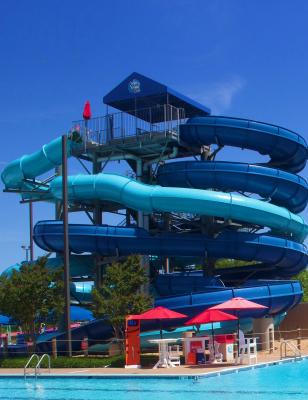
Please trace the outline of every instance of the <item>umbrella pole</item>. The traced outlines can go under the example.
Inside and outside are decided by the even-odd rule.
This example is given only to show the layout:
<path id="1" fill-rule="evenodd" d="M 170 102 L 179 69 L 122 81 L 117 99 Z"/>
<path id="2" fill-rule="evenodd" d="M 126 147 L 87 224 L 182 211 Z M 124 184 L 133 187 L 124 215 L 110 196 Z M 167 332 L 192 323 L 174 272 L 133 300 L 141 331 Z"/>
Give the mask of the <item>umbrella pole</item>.
<path id="1" fill-rule="evenodd" d="M 214 337 L 214 332 L 213 321 L 212 324 L 212 342 L 214 357 L 214 362 L 215 360 L 215 356 L 216 356 L 215 352 Z"/>
<path id="2" fill-rule="evenodd" d="M 162 339 L 163 338 L 162 327 L 162 320 L 160 320 L 160 338 Z"/>
<path id="3" fill-rule="evenodd" d="M 240 325 L 240 321 L 238 315 L 238 313 L 236 313 L 237 318 L 238 316 L 237 325 L 238 329 L 237 330 L 237 342 L 238 358 L 240 354 L 240 347 L 239 349 L 240 345 L 239 338 Z"/>

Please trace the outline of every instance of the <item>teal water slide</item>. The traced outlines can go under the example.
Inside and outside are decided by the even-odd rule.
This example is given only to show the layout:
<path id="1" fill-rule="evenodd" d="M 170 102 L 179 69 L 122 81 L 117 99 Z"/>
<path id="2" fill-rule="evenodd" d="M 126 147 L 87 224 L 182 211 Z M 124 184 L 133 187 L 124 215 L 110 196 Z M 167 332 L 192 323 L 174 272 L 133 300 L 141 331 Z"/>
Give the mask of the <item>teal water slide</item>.
<path id="1" fill-rule="evenodd" d="M 233 219 L 266 226 L 280 233 L 291 235 L 296 241 L 303 242 L 308 233 L 308 227 L 304 220 L 301 216 L 292 213 L 285 208 L 279 207 L 269 203 L 235 194 L 206 190 L 166 187 L 146 185 L 123 176 L 114 174 L 98 174 L 96 175 L 84 175 L 70 176 L 68 180 L 69 196 L 70 201 L 104 200 L 114 202 L 133 209 L 151 213 L 157 211 L 168 212 L 182 212 L 221 217 L 227 219 Z M 41 195 L 52 200 L 60 200 L 62 195 L 62 186 L 61 177 L 57 177 L 51 181 L 49 188 L 39 185 L 34 178 L 55 168 L 61 164 L 61 137 L 43 146 L 41 150 L 28 156 L 24 156 L 14 161 L 6 167 L 2 173 L 1 178 L 7 189 L 24 190 L 28 197 L 35 198 Z M 68 144 L 68 157 L 81 146 L 70 138 Z"/>
<path id="2" fill-rule="evenodd" d="M 248 222 L 269 227 L 279 232 L 289 234 L 296 240 L 302 242 L 308 234 L 308 227 L 301 216 L 291 213 L 286 209 L 269 203 L 235 194 L 205 190 L 196 189 L 163 187 L 144 184 L 120 175 L 110 174 L 98 174 L 96 175 L 80 175 L 68 177 L 69 197 L 72 201 L 102 200 L 114 202 L 135 210 L 140 210 L 146 213 L 161 212 L 193 213 L 203 215 L 214 216 Z M 60 177 L 54 179 L 50 185 L 50 193 L 54 199 L 62 200 L 62 181 Z"/>
<path id="3" fill-rule="evenodd" d="M 165 173 L 163 185 L 147 185 L 120 175 L 101 173 L 96 175 L 77 175 L 68 177 L 69 201 L 88 204 L 100 200 L 146 213 L 163 212 L 188 213 L 218 217 L 227 220 L 233 220 L 267 228 L 267 232 L 256 234 L 245 232 L 226 231 L 213 239 L 200 234 L 189 234 L 185 235 L 169 234 L 154 235 L 140 228 L 126 227 L 122 228 L 101 226 L 71 225 L 69 230 L 71 251 L 78 254 L 88 251 L 105 255 L 125 255 L 137 252 L 141 254 L 164 255 L 182 254 L 186 256 L 202 255 L 207 251 L 217 258 L 228 257 L 247 260 L 256 260 L 261 263 L 250 267 L 258 276 L 258 267 L 262 272 L 262 277 L 271 276 L 291 276 L 307 266 L 307 249 L 303 243 L 308 233 L 308 227 L 303 218 L 284 207 L 275 204 L 275 195 L 278 190 L 273 190 L 273 201 L 266 201 L 224 191 L 213 190 L 213 182 L 208 187 L 198 178 L 197 184 L 188 184 L 182 180 L 178 187 L 171 187 L 175 184 Z M 283 187 L 280 182 L 290 181 L 302 198 L 293 207 L 304 209 L 307 197 L 307 185 L 303 179 L 294 179 L 295 175 L 283 171 L 290 166 L 290 171 L 297 171 L 304 167 L 307 157 L 307 145 L 301 137 L 289 131 L 275 128 L 271 125 L 253 123 L 249 121 L 234 119 L 212 118 L 208 117 L 189 120 L 180 127 L 181 139 L 190 145 L 203 143 L 207 144 L 218 142 L 222 144 L 250 148 L 271 155 L 271 172 L 274 165 L 282 168 L 280 174 L 269 172 L 265 174 L 263 186 L 272 185 L 279 177 L 280 187 L 278 193 L 279 201 L 289 202 L 282 197 Z M 14 161 L 5 168 L 1 176 L 6 189 L 15 192 L 21 191 L 24 198 L 49 200 L 54 201 L 61 200 L 62 190 L 61 177 L 56 177 L 50 181 L 41 183 L 36 178 L 61 164 L 61 137 L 44 146 L 40 151 Z M 36 243 L 46 251 L 62 252 L 62 221 L 41 221 L 35 226 L 34 235 Z M 279 294 L 282 301 L 281 307 L 275 307 L 274 314 L 296 304 L 302 295 L 289 286 L 289 296 L 294 296 L 292 301 L 283 293 Z M 68 139 L 68 156 L 81 153 L 84 149 L 78 135 Z M 236 180 L 236 168 L 230 164 L 224 167 L 225 172 L 229 167 L 229 176 Z M 253 298 L 257 288 L 252 286 L 248 289 L 247 296 Z M 192 177 L 202 176 L 199 166 L 196 171 L 193 167 Z M 168 306 L 168 296 L 156 301 L 161 302 Z M 259 187 L 262 187 L 262 172 L 267 166 L 261 167 Z M 180 163 L 169 163 L 166 167 L 173 165 L 175 170 Z M 256 172 L 251 166 L 247 173 Z M 172 298 L 171 302 L 175 308 L 176 299 Z M 238 179 L 244 172 L 243 167 Z"/>

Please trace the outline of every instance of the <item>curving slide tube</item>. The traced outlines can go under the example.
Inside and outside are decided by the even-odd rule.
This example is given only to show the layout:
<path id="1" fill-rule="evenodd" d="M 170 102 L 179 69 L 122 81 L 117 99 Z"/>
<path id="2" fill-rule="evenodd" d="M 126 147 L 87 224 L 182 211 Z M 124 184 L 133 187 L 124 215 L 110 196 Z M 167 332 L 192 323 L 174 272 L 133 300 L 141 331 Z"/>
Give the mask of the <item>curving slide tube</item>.
<path id="1" fill-rule="evenodd" d="M 105 173 L 94 175 L 77 175 L 68 177 L 68 185 L 69 199 L 72 201 L 103 200 L 117 203 L 129 208 L 149 213 L 157 211 L 166 212 L 180 212 L 221 217 L 227 219 L 233 219 L 271 228 L 279 232 L 291 235 L 296 240 L 302 242 L 308 234 L 308 227 L 302 217 L 294 214 L 286 209 L 258 200 L 235 194 L 195 189 L 163 187 L 143 184 L 135 180 L 119 175 Z M 57 177 L 50 183 L 50 191 L 53 197 L 60 200 L 62 196 L 62 177 Z"/>
<path id="2" fill-rule="evenodd" d="M 69 177 L 69 198 L 71 202 L 86 204 L 101 200 L 147 213 L 158 212 L 181 212 L 218 217 L 269 228 L 271 233 L 256 234 L 226 230 L 213 239 L 201 234 L 177 234 L 169 233 L 153 235 L 141 228 L 74 225 L 69 227 L 71 251 L 78 254 L 90 252 L 106 255 L 124 255 L 134 253 L 168 256 L 202 256 L 223 257 L 257 261 L 257 264 L 237 269 L 239 275 L 246 270 L 254 278 L 290 277 L 307 266 L 307 249 L 303 242 L 308 232 L 308 228 L 302 217 L 296 214 L 305 209 L 308 197 L 307 182 L 295 174 L 305 167 L 308 154 L 307 145 L 304 139 L 296 133 L 278 126 L 245 119 L 222 117 L 202 117 L 190 119 L 180 127 L 179 133 L 181 146 L 198 154 L 202 145 L 232 146 L 253 150 L 270 157 L 270 162 L 258 165 L 240 163 L 203 161 L 169 162 L 158 169 L 157 180 L 159 185 L 146 185 L 126 177 L 113 174 L 81 175 Z M 156 299 L 155 303 L 190 314 L 238 295 L 269 305 L 268 315 L 274 315 L 290 309 L 300 301 L 302 294 L 299 282 L 248 281 L 239 289 L 221 287 L 209 289 L 201 285 L 201 292 L 188 294 L 182 291 L 194 291 L 187 277 L 179 283 L 176 276 L 166 276 L 167 283 L 160 282 L 161 287 L 165 285 L 163 296 Z M 39 187 L 39 191 L 31 193 L 38 184 L 30 181 L 61 164 L 61 137 L 44 146 L 40 151 L 14 161 L 5 168 L 1 176 L 6 189 L 24 191 L 23 196 L 28 198 L 43 197 L 54 201 L 61 199 L 61 178 L 57 177 L 51 181 L 48 187 Z M 62 251 L 62 223 L 58 221 L 41 221 L 34 227 L 35 242 L 43 249 L 58 252 Z M 81 150 L 79 137 L 69 139 L 68 157 Z M 258 194 L 263 200 L 251 198 L 233 192 Z M 101 332 L 106 336 L 110 330 L 104 322 Z M 168 292 L 175 295 L 165 297 Z M 222 270 L 224 275 L 230 273 Z"/>
<path id="3" fill-rule="evenodd" d="M 297 281 L 270 281 L 268 282 L 260 282 L 249 287 L 237 288 L 228 288 L 220 287 L 219 290 L 205 291 L 201 289 L 198 293 L 193 293 L 178 295 L 161 297 L 156 299 L 155 306 L 162 306 L 190 315 L 195 315 L 207 308 L 228 300 L 234 297 L 243 297 L 247 299 L 264 305 L 269 308 L 265 311 L 254 311 L 249 313 L 249 317 L 275 316 L 281 314 L 297 305 L 300 301 L 302 296 L 301 284 Z M 80 341 L 85 337 L 89 337 L 89 345 L 96 344 L 103 339 L 106 340 L 113 338 L 113 329 L 107 321 L 103 320 L 96 320 L 72 330 L 73 350 L 80 351 Z M 38 351 L 50 353 L 52 350 L 52 338 L 56 337 L 58 342 L 57 344 L 58 354 L 65 353 L 66 349 L 65 344 L 65 334 L 61 333 L 45 335 L 39 339 L 37 345 Z M 153 321 L 143 321 L 141 325 L 141 331 L 150 331 L 157 330 L 157 322 Z M 167 321 L 162 321 L 162 327 L 172 333 L 172 337 L 175 337 L 172 329 L 178 325 L 173 321 L 171 322 Z M 230 324 L 225 331 L 230 333 Z M 182 326 L 183 322 L 178 323 Z M 241 318 L 241 327 L 243 322 Z M 168 287 L 170 291 L 170 285 Z"/>
<path id="4" fill-rule="evenodd" d="M 215 144 L 223 146 L 232 146 L 256 151 L 261 154 L 270 156 L 270 161 L 267 165 L 297 173 L 305 167 L 308 156 L 307 144 L 303 137 L 292 131 L 278 126 L 250 120 L 237 118 L 208 116 L 210 117 L 190 118 L 186 123 L 180 126 L 180 137 L 182 141 L 193 147 L 205 145 Z"/>
<path id="5" fill-rule="evenodd" d="M 169 162 L 158 168 L 157 177 L 158 184 L 162 186 L 181 187 L 200 189 L 209 189 L 214 188 L 221 191 L 234 191 L 258 194 L 261 197 L 272 203 L 286 208 L 294 213 L 298 213 L 304 210 L 307 205 L 308 199 L 308 185 L 305 179 L 297 175 L 281 170 L 258 165 L 239 163 L 216 161 L 181 161 L 177 162 Z"/>
<path id="6" fill-rule="evenodd" d="M 308 261 L 307 249 L 305 245 L 281 238 L 264 235 L 241 232 L 226 231 L 215 238 L 210 238 L 200 234 L 176 234 L 168 233 L 157 235 L 152 235 L 144 229 L 133 227 L 129 228 L 108 226 L 99 226 L 76 224 L 70 224 L 69 230 L 70 242 L 70 250 L 76 254 L 85 252 L 96 253 L 105 256 L 127 256 L 133 251 L 137 254 L 164 256 L 204 256 L 205 252 L 212 258 L 229 258 L 250 261 L 256 261 L 267 264 L 267 268 L 271 270 L 274 264 L 276 274 L 285 277 L 294 275 L 305 267 Z M 63 223 L 59 221 L 39 221 L 34 228 L 34 240 L 39 247 L 47 251 L 58 252 L 63 252 Z M 253 267 L 258 270 L 258 264 Z"/>
<path id="7" fill-rule="evenodd" d="M 6 189 L 15 189 L 27 191 L 35 189 L 40 189 L 40 194 L 35 193 L 31 194 L 27 193 L 25 197 L 36 198 L 46 194 L 49 189 L 44 186 L 39 186 L 31 181 L 37 177 L 52 170 L 61 165 L 62 161 L 62 148 L 61 146 L 62 138 L 58 137 L 49 143 L 44 145 L 41 150 L 38 151 L 29 155 L 25 155 L 20 158 L 13 161 L 7 165 L 1 173 L 1 177 Z M 67 155 L 68 157 L 72 156 L 74 152 L 80 152 L 82 148 L 79 135 L 75 134 L 68 137 L 67 144 Z"/>

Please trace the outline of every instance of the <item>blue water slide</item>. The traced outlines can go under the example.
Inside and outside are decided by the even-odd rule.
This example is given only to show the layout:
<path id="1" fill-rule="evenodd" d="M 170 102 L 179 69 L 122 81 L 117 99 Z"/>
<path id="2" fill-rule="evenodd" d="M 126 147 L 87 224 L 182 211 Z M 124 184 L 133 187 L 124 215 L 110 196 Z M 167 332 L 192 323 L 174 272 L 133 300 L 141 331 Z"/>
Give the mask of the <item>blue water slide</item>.
<path id="1" fill-rule="evenodd" d="M 208 116 L 210 117 L 198 117 L 189 119 L 186 123 L 180 126 L 180 137 L 182 141 L 189 145 L 194 147 L 215 144 L 223 146 L 233 146 L 245 149 L 255 150 L 261 154 L 270 156 L 269 166 L 271 166 L 293 172 L 299 172 L 305 167 L 308 156 L 307 144 L 304 138 L 292 131 L 278 126 L 246 119 L 223 117 Z"/>
<path id="2" fill-rule="evenodd" d="M 304 210 L 307 205 L 308 199 L 308 185 L 305 179 L 297 175 L 281 170 L 258 165 L 228 162 L 206 161 L 181 161 L 166 163 L 158 168 L 157 177 L 158 184 L 164 186 L 194 188 L 197 189 L 214 189 L 228 192 L 234 191 L 258 194 L 261 197 L 272 203 L 286 208 L 294 213 L 298 213 Z"/>
<path id="3" fill-rule="evenodd" d="M 297 281 L 261 281 L 251 283 L 251 285 L 243 288 L 226 288 L 222 287 L 211 290 L 181 294 L 170 296 L 161 297 L 155 300 L 155 306 L 164 306 L 175 310 L 184 313 L 189 316 L 193 316 L 207 308 L 228 300 L 235 296 L 243 297 L 267 306 L 268 310 L 256 310 L 248 312 L 241 312 L 240 319 L 255 318 L 266 316 L 278 317 L 286 311 L 299 303 L 302 297 L 302 291 L 300 283 Z M 107 321 L 103 320 L 97 320 L 78 328 L 72 330 L 72 338 L 73 350 L 80 350 L 80 342 L 85 336 L 89 338 L 89 344 L 92 345 L 103 340 L 107 341 L 113 337 L 113 329 Z M 43 352 L 51 352 L 52 338 L 56 337 L 59 355 L 66 350 L 65 343 L 66 335 L 60 332 L 43 336 L 38 340 L 38 351 Z M 183 320 L 174 320 L 170 321 L 162 321 L 162 327 L 169 330 L 183 325 Z M 157 322 L 153 321 L 142 321 L 141 328 L 142 332 L 157 330 Z M 166 281 L 169 279 L 175 281 L 174 277 L 166 275 L 160 278 Z M 222 329 L 226 329 L 230 332 L 231 327 L 222 325 Z M 162 282 L 158 283 L 162 286 Z"/>
<path id="4" fill-rule="evenodd" d="M 93 267 L 94 261 L 94 257 L 90 255 L 70 255 L 70 268 L 72 276 L 86 276 Z M 47 269 L 54 270 L 54 269 L 63 267 L 64 263 L 63 258 L 60 256 L 56 257 L 52 257 L 47 259 L 46 265 Z M 27 261 L 22 261 L 11 266 L 7 268 L 3 271 L 1 275 L 10 276 L 14 270 L 18 271 L 23 264 L 27 264 Z"/>
<path id="5" fill-rule="evenodd" d="M 292 213 L 286 209 L 263 201 L 235 194 L 196 189 L 163 187 L 155 185 L 147 185 L 120 175 L 103 173 L 95 175 L 77 175 L 68 177 L 68 185 L 69 199 L 73 201 L 102 200 L 113 202 L 135 210 L 140 210 L 146 213 L 151 213 L 156 211 L 165 212 L 182 212 L 213 216 L 237 220 L 268 227 L 283 234 L 290 234 L 295 240 L 303 242 L 308 232 L 308 227 L 302 217 Z M 50 183 L 50 191 L 53 197 L 60 200 L 62 196 L 62 177 L 57 177 Z"/>
<path id="6" fill-rule="evenodd" d="M 268 307 L 268 310 L 258 311 L 250 311 L 241 313 L 241 318 L 250 317 L 262 317 L 268 315 L 273 315 L 280 314 L 292 308 L 299 303 L 302 297 L 302 291 L 301 284 L 297 281 L 256 281 L 244 287 L 236 288 L 223 288 L 212 290 L 180 294 L 168 296 L 162 296 L 156 300 L 156 305 L 168 307 L 179 312 L 185 313 L 189 315 L 195 315 L 207 308 L 219 303 L 226 301 L 234 297 L 243 297 Z"/>
<path id="7" fill-rule="evenodd" d="M 62 161 L 62 138 L 58 137 L 49 143 L 42 146 L 40 150 L 29 155 L 25 155 L 20 158 L 13 161 L 7 165 L 1 173 L 1 177 L 6 189 L 14 190 L 22 190 L 27 193 L 26 198 L 33 198 L 45 196 L 49 197 L 47 193 L 48 189 L 45 185 L 40 185 L 35 180 L 37 177 L 50 171 L 61 165 Z M 75 152 L 80 152 L 82 148 L 82 144 L 80 142 L 79 134 L 69 135 L 67 142 L 67 156 L 70 157 Z M 39 193 L 30 193 L 28 192 L 34 189 L 39 189 Z"/>
<path id="8" fill-rule="evenodd" d="M 261 165 L 246 165 L 237 163 L 205 162 L 171 163 L 160 168 L 158 174 L 158 181 L 162 186 L 151 186 L 115 174 L 79 175 L 69 178 L 69 200 L 82 203 L 103 200 L 148 213 L 157 212 L 182 212 L 219 217 L 270 228 L 273 232 L 265 234 L 250 234 L 246 232 L 225 231 L 213 239 L 200 234 L 179 235 L 171 234 L 153 235 L 139 228 L 74 225 L 70 226 L 70 248 L 74 253 L 95 252 L 105 255 L 124 255 L 133 253 L 163 255 L 204 256 L 205 250 L 209 256 L 258 261 L 256 265 L 244 267 L 252 272 L 263 271 L 260 276 L 269 277 L 275 276 L 290 277 L 307 266 L 307 249 L 302 243 L 308 232 L 308 228 L 302 217 L 295 214 L 303 210 L 307 203 L 307 182 L 294 174 L 305 167 L 308 153 L 306 141 L 294 132 L 277 126 L 244 119 L 221 117 L 201 117 L 190 119 L 180 127 L 180 141 L 182 146 L 198 151 L 201 145 L 233 146 L 253 150 L 270 157 L 270 161 Z M 269 306 L 268 315 L 276 315 L 291 308 L 300 301 L 302 294 L 301 285 L 297 282 L 247 281 L 245 286 L 237 289 L 220 287 L 209 289 L 198 277 L 200 291 L 187 294 L 185 290 L 191 290 L 188 277 L 185 285 L 175 281 L 177 277 L 173 276 L 168 284 L 173 296 L 164 296 L 156 299 L 156 303 L 193 315 L 207 307 L 221 302 L 235 296 L 242 296 Z M 1 176 L 6 188 L 28 191 L 38 186 L 30 181 L 61 164 L 61 143 L 60 138 L 43 147 L 41 151 L 14 161 L 6 167 Z M 42 249 L 61 251 L 63 234 L 61 222 L 43 221 L 35 226 L 35 241 Z M 109 325 L 104 323 L 95 322 L 76 333 L 76 337 L 90 336 L 109 337 L 112 333 Z M 53 200 L 60 200 L 62 195 L 61 178 L 55 178 L 48 187 L 40 188 L 40 194 L 27 194 L 28 198 L 43 195 Z M 239 194 L 227 193 L 235 191 L 257 194 L 268 201 L 249 198 Z M 73 137 L 68 147 L 68 155 L 72 154 L 80 144 Z M 245 269 L 238 268 L 238 275 Z M 160 290 L 165 286 L 160 281 Z M 221 270 L 224 275 L 229 273 Z"/>
<path id="9" fill-rule="evenodd" d="M 281 238 L 265 235 L 240 232 L 225 231 L 214 239 L 200 234 L 175 234 L 171 233 L 156 235 L 152 235 L 144 229 L 132 227 L 92 226 L 94 225 L 69 224 L 70 250 L 75 253 L 91 252 L 100 254 L 104 256 L 128 255 L 134 252 L 138 254 L 165 256 L 204 256 L 206 251 L 209 257 L 239 259 L 249 261 L 256 261 L 267 264 L 269 269 L 275 268 L 276 276 L 292 276 L 307 266 L 308 258 L 307 249 L 305 245 Z M 63 251 L 63 223 L 59 221 L 39 221 L 34 228 L 34 240 L 39 247 L 47 251 L 59 252 Z M 258 265 L 254 266 L 257 271 Z"/>

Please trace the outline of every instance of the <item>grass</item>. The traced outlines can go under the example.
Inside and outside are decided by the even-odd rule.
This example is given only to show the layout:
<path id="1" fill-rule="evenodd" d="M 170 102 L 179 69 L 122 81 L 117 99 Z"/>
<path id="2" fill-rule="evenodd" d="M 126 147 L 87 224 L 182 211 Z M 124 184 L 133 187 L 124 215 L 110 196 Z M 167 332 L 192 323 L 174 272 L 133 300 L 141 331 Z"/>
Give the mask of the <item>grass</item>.
<path id="1" fill-rule="evenodd" d="M 84 357 L 68 357 L 60 356 L 55 359 L 51 358 L 51 368 L 103 368 L 107 366 L 111 368 L 117 368 L 124 367 L 125 360 L 123 355 L 108 357 L 109 356 L 101 357 L 92 356 Z M 28 361 L 29 357 L 15 357 L 13 358 L 8 358 L 0 359 L 0 368 L 23 368 Z M 157 355 L 141 355 L 141 365 L 145 367 L 150 367 L 154 365 L 157 360 Z M 42 368 L 47 368 L 47 360 L 42 362 Z M 34 367 L 36 362 L 34 360 L 30 367 Z"/>

